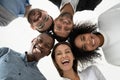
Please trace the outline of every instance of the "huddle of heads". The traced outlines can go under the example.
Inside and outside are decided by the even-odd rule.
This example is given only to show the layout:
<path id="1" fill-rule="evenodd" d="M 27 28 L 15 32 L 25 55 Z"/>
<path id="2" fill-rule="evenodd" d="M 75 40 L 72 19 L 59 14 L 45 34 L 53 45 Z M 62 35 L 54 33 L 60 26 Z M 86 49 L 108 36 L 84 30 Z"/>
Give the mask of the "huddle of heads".
<path id="1" fill-rule="evenodd" d="M 41 33 L 45 32 L 50 33 L 48 32 L 52 31 L 52 37 L 56 39 L 59 43 L 56 44 L 53 49 L 52 54 L 52 58 L 55 65 L 60 73 L 61 77 L 62 75 L 62 71 L 59 64 L 56 60 L 56 56 L 61 55 L 61 54 L 56 52 L 56 49 L 61 45 L 65 45 L 69 47 L 71 49 L 67 51 L 69 52 L 67 53 L 72 53 L 73 57 L 73 62 L 75 62 L 75 66 L 74 64 L 73 68 L 77 66 L 77 62 L 76 59 L 80 60 L 81 63 L 84 62 L 88 61 L 86 62 L 94 60 L 92 59 L 98 57 L 102 56 L 97 52 L 98 48 L 102 45 L 99 43 L 101 43 L 98 37 L 98 36 L 102 36 L 100 35 L 102 34 L 96 31 L 97 28 L 95 24 L 92 24 L 88 22 L 80 25 L 73 25 L 73 18 L 69 13 L 65 13 L 61 14 L 53 21 L 52 17 L 47 14 L 47 12 L 39 9 L 32 9 L 28 14 L 28 18 L 27 16 L 28 22 L 31 24 L 31 28 L 40 32 Z M 68 40 L 68 42 L 64 42 L 67 40 Z M 76 72 L 76 67 L 75 70 Z"/>
<path id="2" fill-rule="evenodd" d="M 28 21 L 30 24 L 32 29 L 35 30 L 39 31 L 41 33 L 46 32 L 50 32 L 50 30 L 53 34 L 53 35 L 57 41 L 62 42 L 62 41 L 66 41 L 69 35 L 73 28 L 73 20 L 72 16 L 68 13 L 63 13 L 58 16 L 54 21 L 53 18 L 49 15 L 47 15 L 49 14 L 45 11 L 37 8 L 35 9 L 30 10 L 27 17 Z"/>

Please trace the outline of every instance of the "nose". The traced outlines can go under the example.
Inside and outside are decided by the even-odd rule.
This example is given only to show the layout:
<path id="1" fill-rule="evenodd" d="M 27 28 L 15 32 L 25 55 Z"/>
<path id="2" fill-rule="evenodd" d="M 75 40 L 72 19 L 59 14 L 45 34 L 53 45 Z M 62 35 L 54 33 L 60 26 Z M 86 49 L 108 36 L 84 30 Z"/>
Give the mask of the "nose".
<path id="1" fill-rule="evenodd" d="M 44 46 L 44 44 L 42 43 L 37 45 L 39 45 L 39 48 L 43 48 Z"/>
<path id="2" fill-rule="evenodd" d="M 65 58 L 66 54 L 64 53 L 63 52 L 62 57 Z"/>
<path id="3" fill-rule="evenodd" d="M 90 40 L 88 40 L 90 39 L 86 40 L 86 44 L 89 45 L 90 45 Z"/>

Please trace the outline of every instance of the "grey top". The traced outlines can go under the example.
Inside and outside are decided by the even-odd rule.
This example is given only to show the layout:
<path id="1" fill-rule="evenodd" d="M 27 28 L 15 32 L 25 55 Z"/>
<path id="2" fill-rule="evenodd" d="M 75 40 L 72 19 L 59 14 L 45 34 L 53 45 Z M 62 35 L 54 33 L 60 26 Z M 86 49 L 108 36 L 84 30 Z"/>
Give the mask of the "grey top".
<path id="1" fill-rule="evenodd" d="M 27 62 L 27 60 L 25 54 L 21 54 L 9 48 L 3 47 L 4 48 L 0 48 L 0 80 L 46 80 L 46 79 L 42 74 L 37 67 L 37 62 Z"/>

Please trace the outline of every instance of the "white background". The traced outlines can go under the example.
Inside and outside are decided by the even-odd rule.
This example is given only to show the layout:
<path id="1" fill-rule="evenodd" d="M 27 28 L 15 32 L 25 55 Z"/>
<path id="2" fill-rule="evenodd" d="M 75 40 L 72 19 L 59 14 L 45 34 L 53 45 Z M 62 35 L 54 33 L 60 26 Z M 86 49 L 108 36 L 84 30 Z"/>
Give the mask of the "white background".
<path id="1" fill-rule="evenodd" d="M 31 29 L 30 26 L 27 21 L 26 18 L 19 17 L 13 21 L 7 26 L 3 28 L 0 27 L 0 47 L 4 46 L 9 47 L 13 49 L 22 53 L 23 53 L 28 50 L 29 50 L 31 44 L 31 40 L 39 34 L 38 32 Z M 76 13 L 74 17 L 75 22 L 80 22 L 78 21 L 83 20 L 90 18 L 88 19 L 95 20 L 95 22 L 100 14 L 114 5 L 120 2 L 119 0 L 103 0 L 96 8 L 93 12 L 89 11 L 86 15 L 83 11 L 82 13 L 80 12 Z M 59 80 L 61 79 L 57 71 L 52 62 L 50 54 L 49 56 L 44 58 L 39 61 L 38 66 L 40 70 L 48 80 Z M 98 60 L 97 59 L 98 63 L 97 65 L 107 79 L 108 80 L 120 80 L 120 67 L 114 66 L 106 63 L 106 61 L 103 55 L 102 60 Z M 38 7 L 38 8 L 46 10 L 53 18 L 56 18 L 59 13 L 59 12 L 58 8 L 47 0 L 30 0 L 31 4 L 33 5 L 32 8 L 34 8 Z M 82 18 L 83 13 L 88 17 L 86 18 L 84 15 Z M 103 54 L 102 52 L 101 50 L 101 54 Z"/>

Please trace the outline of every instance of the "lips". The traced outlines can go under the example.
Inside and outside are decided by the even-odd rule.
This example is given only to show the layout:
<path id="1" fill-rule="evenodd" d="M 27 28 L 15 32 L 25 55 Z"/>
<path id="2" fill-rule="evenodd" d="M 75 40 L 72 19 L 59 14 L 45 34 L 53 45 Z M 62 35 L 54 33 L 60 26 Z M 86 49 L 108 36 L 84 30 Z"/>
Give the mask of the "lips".
<path id="1" fill-rule="evenodd" d="M 95 44 L 95 39 L 92 38 L 92 45 L 94 48 Z"/>
<path id="2" fill-rule="evenodd" d="M 63 65 L 66 65 L 70 63 L 70 60 L 66 59 L 61 62 Z"/>
<path id="3" fill-rule="evenodd" d="M 36 52 L 38 53 L 42 53 L 42 52 L 39 46 L 38 45 L 34 45 L 36 46 L 34 47 Z"/>

